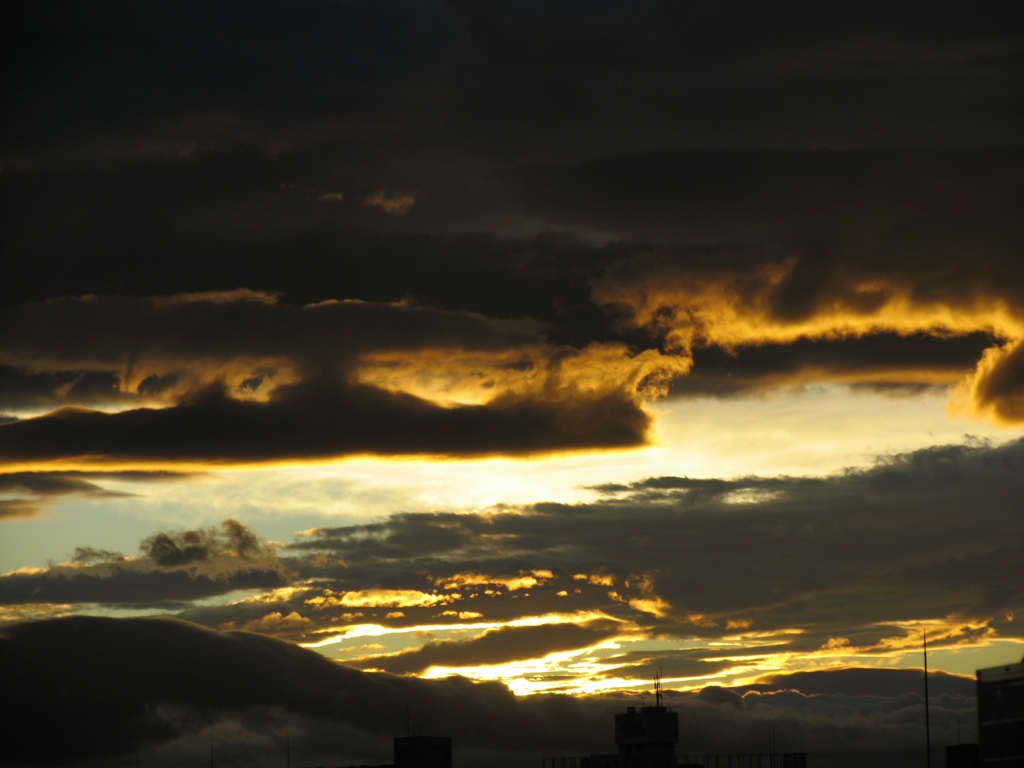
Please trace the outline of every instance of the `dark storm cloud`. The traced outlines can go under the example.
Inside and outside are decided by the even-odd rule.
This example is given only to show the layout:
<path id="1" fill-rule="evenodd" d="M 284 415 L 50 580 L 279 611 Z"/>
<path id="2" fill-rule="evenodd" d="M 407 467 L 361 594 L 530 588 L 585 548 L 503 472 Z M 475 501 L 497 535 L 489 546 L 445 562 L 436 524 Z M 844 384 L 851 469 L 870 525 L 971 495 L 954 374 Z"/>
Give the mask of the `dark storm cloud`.
<path id="1" fill-rule="evenodd" d="M 195 476 L 188 473 L 126 471 L 122 472 L 24 472 L 0 474 L 0 493 L 11 497 L 0 499 L 0 519 L 7 517 L 27 517 L 37 514 L 49 503 L 68 496 L 80 496 L 90 498 L 119 498 L 133 495 L 126 492 L 107 489 L 91 481 L 113 480 L 145 483 L 181 480 Z"/>
<path id="2" fill-rule="evenodd" d="M 163 461 L 251 461 L 364 453 L 512 453 L 636 445 L 644 441 L 650 418 L 641 408 L 636 389 L 663 365 L 655 356 L 649 365 L 620 345 L 609 352 L 624 374 L 612 371 L 595 387 L 587 355 L 605 355 L 603 347 L 576 350 L 547 344 L 542 323 L 526 318 L 505 320 L 411 305 L 332 301 L 298 308 L 278 303 L 272 296 L 246 291 L 143 299 L 92 297 L 14 305 L 3 310 L 2 322 L 7 331 L 0 345 L 2 362 L 30 370 L 116 374 L 118 403 L 133 395 L 137 405 L 172 405 L 164 409 L 141 408 L 115 413 L 68 409 L 0 426 L 0 453 L 7 461 L 41 461 L 61 457 Z M 408 370 L 407 379 L 463 377 L 491 402 L 447 408 L 388 386 L 392 378 Z M 376 379 L 360 384 L 366 355 L 398 356 L 368 362 Z M 582 392 L 576 378 L 591 378 Z"/>
<path id="3" fill-rule="evenodd" d="M 215 390 L 196 402 L 158 410 L 144 409 L 115 414 L 95 412 L 63 411 L 5 426 L 0 435 L 0 453 L 6 461 L 29 462 L 79 456 L 134 461 L 211 461 L 254 462 L 281 459 L 327 457 L 371 452 L 381 454 L 521 454 L 562 450 L 637 446 L 643 443 L 650 420 L 628 396 L 614 394 L 567 404 L 516 402 L 446 409 L 412 397 L 386 394 L 367 387 L 353 387 L 339 399 L 336 392 L 292 391 L 304 399 L 280 400 L 267 404 L 240 403 Z"/>
<path id="4" fill-rule="evenodd" d="M 925 258 L 941 264 L 950 261 L 987 288 L 1000 287 L 989 270 L 969 271 L 971 265 L 956 261 L 973 252 L 983 263 L 1018 269 L 1011 256 L 1022 237 L 1018 216 L 1024 191 L 1019 178 L 1024 156 L 1019 145 L 1000 147 L 947 146 L 904 148 L 889 147 L 836 150 L 793 148 L 678 148 L 519 167 L 515 184 L 530 212 L 557 224 L 614 233 L 620 237 L 674 244 L 695 244 L 689 251 L 679 249 L 678 262 L 707 270 L 751 266 L 772 256 L 806 255 L 808 271 L 799 287 L 818 290 L 845 286 L 844 280 L 879 268 L 918 281 Z M 956 287 L 941 273 L 921 291 Z M 797 296 L 780 296 L 776 308 L 783 317 L 800 313 L 784 302 Z"/>
<path id="5" fill-rule="evenodd" d="M 50 263 L 40 244 L 12 245 L 7 299 L 106 291 L 116 294 L 237 289 L 240 284 L 286 293 L 274 319 L 303 314 L 292 302 L 349 296 L 391 302 L 411 295 L 431 305 L 504 318 L 534 317 L 549 324 L 544 332 L 553 342 L 584 346 L 591 341 L 624 340 L 635 348 L 665 347 L 696 356 L 692 381 L 678 380 L 676 394 L 717 394 L 824 378 L 903 394 L 952 384 L 982 357 L 974 341 L 990 337 L 988 366 L 979 370 L 968 401 L 975 414 L 1010 423 L 1021 421 L 1020 389 L 1013 362 L 1024 319 L 1020 258 L 1024 168 L 1018 148 L 944 148 L 847 150 L 686 149 L 529 167 L 496 180 L 521 209 L 500 230 L 526 217 L 542 226 L 577 231 L 582 239 L 417 232 L 428 224 L 410 223 L 410 233 L 367 232 L 367 223 L 302 210 L 302 200 L 287 201 L 278 181 L 266 178 L 267 194 L 296 213 L 275 213 L 263 197 L 250 216 L 225 220 L 201 195 L 225 169 L 174 170 L 196 184 L 159 203 L 167 227 L 144 216 L 136 223 L 96 224 L 126 203 L 114 197 L 81 219 L 83 227 L 105 226 L 104 232 L 42 227 L 70 240 L 51 246 L 67 263 Z M 36 302 L 11 309 L 18 316 L 39 315 L 41 327 L 15 363 L 1 368 L 0 408 L 17 409 L 69 404 L 131 403 L 108 370 L 75 368 L 58 357 L 42 370 L 50 332 L 63 310 Z M 760 375 L 738 371 L 721 383 L 716 357 L 754 347 L 739 363 L 760 357 L 759 346 L 778 348 L 777 363 Z M 138 392 L 155 396 L 182 383 L 173 374 L 152 375 Z M 140 337 L 160 332 L 140 322 L 133 349 L 160 342 Z M 248 194 L 252 181 L 239 170 L 238 194 Z M 585 240 L 596 231 L 613 244 L 596 247 Z M 55 199 L 37 205 L 65 211 L 67 202 Z M 824 361 L 826 345 L 848 361 Z M 12 225 L 30 227 L 27 210 Z M 347 336 L 328 341 L 333 346 L 353 343 Z M 123 326 L 110 343 L 126 343 Z M 195 353 L 202 354 L 203 340 L 194 334 Z M 247 345 L 235 334 L 236 355 Z"/>
<path id="6" fill-rule="evenodd" d="M 1005 424 L 1022 423 L 1020 378 L 1015 361 L 1024 333 L 1024 273 L 1021 269 L 1024 160 L 1019 147 L 935 147 L 843 150 L 690 148 L 544 165 L 523 174 L 523 194 L 530 210 L 555 225 L 619 238 L 655 238 L 663 243 L 610 263 L 591 282 L 593 300 L 612 314 L 613 327 L 624 333 L 645 332 L 653 342 L 695 358 L 693 382 L 679 381 L 677 392 L 720 394 L 750 386 L 737 363 L 733 382 L 716 380 L 714 372 L 695 363 L 702 350 L 711 363 L 723 350 L 742 359 L 751 347 L 782 348 L 780 366 L 790 357 L 790 371 L 764 372 L 773 385 L 819 379 L 886 388 L 893 394 L 966 380 L 957 408 Z M 993 343 L 974 353 L 976 369 L 969 378 L 953 370 L 972 342 L 989 336 Z M 849 366 L 822 364 L 824 341 L 849 351 Z M 887 371 L 894 336 L 900 336 L 908 358 Z M 946 342 L 947 357 L 940 363 L 929 351 L 929 336 Z M 915 369 L 909 360 L 932 361 Z M 866 360 L 863 352 L 875 348 L 875 358 Z"/>
<path id="7" fill-rule="evenodd" d="M 245 288 L 278 293 L 293 307 L 340 297 L 387 303 L 411 296 L 426 305 L 502 318 L 531 317 L 549 323 L 551 342 L 578 347 L 619 338 L 639 349 L 664 343 L 665 328 L 639 319 L 629 285 L 688 283 L 696 277 L 747 285 L 771 265 L 790 264 L 784 279 L 763 296 L 769 316 L 787 323 L 815 316 L 836 302 L 868 317 L 895 285 L 914 300 L 954 309 L 1002 302 L 1020 319 L 1021 107 L 1022 38 L 1004 6 L 959 3 L 837 6 L 793 1 L 766 8 L 754 3 L 655 3 L 597 9 L 579 4 L 288 4 L 174 6 L 4 5 L 5 107 L 0 188 L 4 201 L 1 296 L 8 303 L 92 294 L 161 296 Z M 132 404 L 108 369 L 41 365 L 37 358 L 0 368 L 0 407 L 18 411 L 68 404 Z M 523 415 L 530 431 L 559 433 L 510 441 L 509 451 L 633 445 L 643 440 L 644 417 L 612 397 L 553 428 L 551 412 Z M 989 356 L 991 375 L 979 376 L 969 398 L 977 414 L 1010 423 L 1021 420 L 1012 348 Z M 943 361 L 927 371 L 886 371 L 884 349 L 858 373 L 822 374 L 899 393 L 945 384 L 965 353 L 954 344 Z M 311 433 L 309 456 L 355 451 L 486 452 L 502 448 L 453 440 L 327 445 Z M 409 403 L 342 405 L 333 426 L 372 406 L 391 410 L 379 433 L 409 421 L 411 433 L 459 431 Z M 914 336 L 988 334 L 1008 343 L 1018 337 L 982 318 L 950 332 L 926 318 L 906 327 L 869 330 Z M 200 418 L 244 431 L 250 446 L 261 445 L 270 427 L 210 405 Z M 138 415 L 93 419 L 89 431 L 138 433 Z M 520 413 L 487 419 L 463 413 L 467 430 L 509 430 Z M 155 398 L 182 384 L 166 371 L 133 392 Z M 313 395 L 302 395 L 306 416 L 279 407 L 258 412 L 276 423 L 308 419 Z M 602 408 L 615 414 L 604 432 L 585 427 Z M 861 336 L 824 322 L 816 339 Z M 722 393 L 713 373 L 688 391 Z M 737 343 L 710 335 L 710 356 Z M 199 458 L 231 458 L 231 448 L 216 448 Z M 175 427 L 155 430 L 173 442 Z M 247 458 L 271 458 L 256 446 Z M 795 366 L 805 374 L 816 356 Z"/>
<path id="8" fill-rule="evenodd" d="M 512 231 L 567 223 L 623 231 L 642 205 L 655 219 L 638 236 L 649 241 L 670 217 L 690 222 L 726 194 L 750 202 L 760 173 L 776 187 L 795 181 L 798 190 L 819 190 L 808 169 L 853 192 L 872 174 L 895 175 L 902 203 L 932 199 L 906 180 L 933 165 L 941 181 L 957 158 L 972 191 L 992 181 L 988 166 L 1004 152 L 997 144 L 1019 144 L 1024 117 L 1018 104 L 1022 49 L 1019 31 L 1005 21 L 1006 7 L 953 2 L 894 8 L 880 2 L 840 8 L 795 1 L 767 8 L 740 1 L 716 5 L 657 3 L 597 10 L 570 3 L 499 6 L 424 3 L 386 9 L 375 5 L 252 5 L 245 14 L 215 3 L 201 9 L 68 6 L 47 13 L 38 5 L 8 6 L 5 96 L 13 116 L 4 132 L 7 264 L 16 276 L 46 262 L 77 271 L 88 261 L 92 288 L 70 291 L 61 269 L 45 277 L 50 296 L 121 290 L 137 293 L 234 288 L 250 280 L 166 288 L 181 275 L 160 275 L 157 286 L 139 286 L 141 253 L 198 265 L 191 280 L 211 280 L 242 251 L 261 250 L 260 236 L 272 231 L 304 259 L 332 224 L 343 223 L 343 260 L 349 263 L 367 231 L 397 227 L 414 232 Z M 889 150 L 836 155 L 808 152 L 691 152 L 681 165 L 676 154 L 643 155 L 653 149 L 710 147 L 885 147 Z M 265 256 L 273 291 L 298 280 L 314 286 L 325 270 L 349 278 L 361 268 L 322 254 L 314 280 L 290 276 L 291 253 L 284 263 Z M 388 217 L 360 202 L 379 190 L 415 190 L 416 203 L 405 217 Z M 508 170 L 529 173 L 546 168 L 522 194 L 508 190 Z M 611 183 L 622 183 L 623 207 L 599 217 Z M 775 199 L 784 227 L 807 196 Z M 901 150 L 898 146 L 989 146 L 985 151 Z M 344 199 L 325 207 L 322 196 L 340 193 Z M 212 252 L 214 265 L 196 257 L 198 251 Z M 858 200 L 832 194 L 819 202 Z M 666 174 L 684 189 L 665 188 Z"/>
<path id="9" fill-rule="evenodd" d="M 511 766 L 546 755 L 612 752 L 612 713 L 636 703 L 635 695 L 513 697 L 503 685 L 462 680 L 430 681 L 359 672 L 282 641 L 245 632 L 216 632 L 174 620 L 74 618 L 7 626 L 0 638 L 0 671 L 17 696 L 6 696 L 0 704 L 7 731 L 4 760 L 11 765 L 73 765 L 96 759 L 124 760 L 140 745 L 150 765 L 180 764 L 208 751 L 212 736 L 219 756 L 262 766 L 276 763 L 289 733 L 293 755 L 320 763 L 386 760 L 391 736 L 401 731 L 408 709 L 417 724 L 435 733 L 451 734 L 460 764 Z M 680 751 L 762 751 L 765 729 L 775 727 L 780 746 L 807 751 L 817 764 L 829 766 L 840 756 L 856 755 L 880 765 L 896 765 L 921 744 L 923 711 L 921 696 L 903 688 L 908 672 L 881 670 L 859 677 L 872 683 L 849 684 L 856 673 L 842 672 L 832 684 L 829 671 L 777 680 L 786 690 L 779 693 L 706 689 L 701 695 L 668 693 L 667 703 L 680 711 Z M 964 686 L 951 685 L 931 702 L 933 738 L 953 737 L 958 717 L 966 718 L 974 704 Z M 45 738 L 54 723 L 61 723 L 62 739 Z M 799 691 L 803 681 L 818 695 L 807 696 Z"/>
<path id="10" fill-rule="evenodd" d="M 593 150 L 609 143 L 648 146 L 676 141 L 708 143 L 915 143 L 971 140 L 990 143 L 1019 136 L 1021 111 L 1008 97 L 1020 80 L 1020 38 L 1007 5 L 951 2 L 830 6 L 802 0 L 765 7 L 749 2 L 675 4 L 656 2 L 596 9 L 582 3 L 532 4 L 419 3 L 397 6 L 257 3 L 240 13 L 228 3 L 192 8 L 114 4 L 99 11 L 87 5 L 16 5 L 5 10 L 6 95 L 15 116 L 4 130 L 8 156 L 21 162 L 162 151 L 170 154 L 215 140 L 251 141 L 274 149 L 338 136 L 373 150 L 384 144 L 468 147 L 492 153 Z"/>

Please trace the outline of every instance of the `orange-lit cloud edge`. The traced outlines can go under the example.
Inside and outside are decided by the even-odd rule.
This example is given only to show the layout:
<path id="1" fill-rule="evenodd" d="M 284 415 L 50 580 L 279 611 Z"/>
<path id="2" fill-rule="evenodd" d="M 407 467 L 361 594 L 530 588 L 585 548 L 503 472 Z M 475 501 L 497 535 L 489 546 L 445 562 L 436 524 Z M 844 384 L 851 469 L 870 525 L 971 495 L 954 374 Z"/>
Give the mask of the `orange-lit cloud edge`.
<path id="1" fill-rule="evenodd" d="M 919 653 L 921 631 L 928 631 L 933 649 L 982 650 L 1001 638 L 989 618 L 952 615 L 943 618 L 880 622 L 870 628 L 889 628 L 890 632 L 869 645 L 856 645 L 840 634 L 812 649 L 785 648 L 787 641 L 807 633 L 800 626 L 760 630 L 747 620 L 728 620 L 725 633 L 713 638 L 672 634 L 596 609 L 533 613 L 528 610 L 515 618 L 487 619 L 481 612 L 461 609 L 473 605 L 460 590 L 478 589 L 481 597 L 541 587 L 558 577 L 546 569 L 502 575 L 461 571 L 445 577 L 428 577 L 433 590 L 372 588 L 337 591 L 318 588 L 318 580 L 267 590 L 239 599 L 232 604 L 273 605 L 280 597 L 303 596 L 308 615 L 294 611 L 286 616 L 273 610 L 239 627 L 232 621 L 219 629 L 252 631 L 282 637 L 329 656 L 341 644 L 357 639 L 406 638 L 401 648 L 374 655 L 351 653 L 355 648 L 344 648 L 332 658 L 339 663 L 357 662 L 365 671 L 381 671 L 373 664 L 418 646 L 417 637 L 454 632 L 460 640 L 473 639 L 499 629 L 564 624 L 584 626 L 594 622 L 613 622 L 619 629 L 612 636 L 589 644 L 532 657 L 491 664 L 432 665 L 410 676 L 434 679 L 456 675 L 478 681 L 499 681 L 518 695 L 553 693 L 586 694 L 647 688 L 644 677 L 611 674 L 617 670 L 648 670 L 660 651 L 704 648 L 701 661 L 725 664 L 722 668 L 705 674 L 667 675 L 663 681 L 674 690 L 689 691 L 712 685 L 748 685 L 775 674 L 856 666 L 893 667 L 909 654 Z M 44 605 L 8 605 L 0 610 L 0 623 L 93 612 L 90 606 Z M 642 613 L 660 617 L 672 612 L 672 606 L 657 595 L 648 576 L 633 584 L 644 597 L 630 599 L 610 590 L 609 597 Z M 368 610 L 387 611 L 386 620 L 405 618 L 402 608 L 437 609 L 432 620 L 403 624 L 371 622 Z M 252 567 L 252 563 L 222 553 L 214 563 L 202 565 L 215 578 L 234 569 Z M 576 573 L 565 578 L 606 589 L 616 585 L 616 577 L 600 573 Z M 349 608 L 344 624 L 329 626 L 326 617 L 310 618 L 331 608 Z M 695 627 L 716 627 L 725 619 L 693 614 L 685 620 Z M 62 563 L 58 569 L 79 570 L 82 564 Z M 657 651 L 643 645 L 656 640 Z M 19 569 L 23 572 L 38 572 L 42 569 Z M 152 567 L 139 560 L 142 570 Z"/>
<path id="2" fill-rule="evenodd" d="M 381 349 L 361 352 L 351 375 L 352 382 L 416 397 L 447 409 L 522 400 L 557 404 L 609 393 L 629 397 L 653 419 L 649 404 L 666 396 L 673 381 L 690 373 L 695 346 L 712 345 L 734 351 L 767 344 L 788 344 L 803 340 L 843 340 L 885 333 L 907 336 L 923 334 L 941 338 L 984 332 L 998 341 L 985 351 L 973 372 L 927 369 L 891 370 L 882 365 L 854 372 L 807 366 L 788 374 L 766 376 L 764 386 L 798 386 L 813 383 L 864 384 L 887 382 L 948 387 L 947 413 L 1013 428 L 1024 423 L 1024 404 L 1014 382 L 992 386 L 1023 347 L 1024 320 L 1007 301 L 991 296 L 960 303 L 915 301 L 908 286 L 876 279 L 851 286 L 843 294 L 819 305 L 804 319 L 780 319 L 772 309 L 771 295 L 792 267 L 791 263 L 768 265 L 745 282 L 723 277 L 699 279 L 652 269 L 626 282 L 611 274 L 592 282 L 593 301 L 617 315 L 618 327 L 661 337 L 663 349 L 634 350 L 622 342 L 595 342 L 579 350 L 548 343 L 492 350 L 474 350 L 455 345 L 396 350 Z M 254 358 L 248 355 L 209 359 L 148 358 L 142 354 L 114 367 L 122 393 L 140 398 L 129 404 L 111 404 L 108 410 L 172 406 L 189 392 L 219 382 L 233 398 L 264 402 L 274 397 L 275 389 L 301 381 L 303 375 L 294 361 L 278 356 Z M 303 458 L 235 460 L 119 460 L 99 455 L 11 463 L 11 471 L 115 469 L 306 466 L 351 459 L 383 458 L 380 453 L 351 453 Z M 384 455 L 388 462 L 411 456 L 421 460 L 478 459 L 498 455 L 531 459 L 569 454 L 617 452 L 630 448 L 584 448 L 459 454 L 431 453 Z M 164 304 L 258 302 L 272 307 L 277 299 L 271 295 L 231 292 L 212 294 L 192 294 L 161 300 Z M 137 390 L 146 377 L 182 373 L 179 383 L 157 397 L 146 397 Z M 74 367 L 55 359 L 17 359 L 9 361 L 36 371 Z M 248 393 L 241 383 L 259 372 L 268 385 Z M 77 364 L 83 369 L 98 364 L 90 359 Z"/>
<path id="3" fill-rule="evenodd" d="M 506 627 L 523 627 L 570 623 L 581 625 L 600 620 L 617 622 L 621 629 L 613 637 L 579 648 L 552 652 L 542 656 L 495 664 L 433 665 L 413 676 L 435 679 L 457 675 L 479 681 L 500 681 L 518 695 L 556 692 L 578 694 L 645 689 L 650 682 L 638 677 L 607 674 L 617 669 L 647 670 L 660 652 L 664 654 L 664 638 L 658 651 L 642 649 L 644 642 L 654 639 L 655 635 L 634 622 L 612 616 L 599 610 L 530 615 L 503 621 L 485 620 L 478 614 L 467 615 L 457 624 L 435 622 L 394 627 L 377 623 L 359 623 L 313 630 L 312 634 L 323 638 L 299 643 L 304 647 L 328 652 L 331 647 L 354 640 L 439 632 L 473 633 L 472 638 Z M 797 671 L 849 668 L 853 666 L 892 667 L 906 656 L 919 654 L 921 632 L 927 630 L 933 651 L 954 648 L 959 651 L 988 647 L 998 636 L 985 620 L 951 616 L 941 619 L 888 622 L 894 633 L 871 645 L 855 646 L 845 637 L 833 637 L 816 650 L 766 650 L 759 654 L 758 647 L 775 646 L 805 632 L 799 628 L 785 628 L 762 632 L 737 626 L 737 631 L 710 641 L 700 641 L 708 652 L 700 658 L 707 662 L 729 662 L 723 669 L 709 674 L 667 675 L 663 681 L 677 691 L 699 690 L 709 685 L 749 685 L 772 675 Z M 339 663 L 358 661 L 365 671 L 384 671 L 372 665 L 397 655 L 400 651 L 375 655 L 343 654 Z M 694 647 L 698 639 L 677 637 L 679 649 Z M 623 655 L 630 645 L 642 646 L 632 659 Z M 382 607 L 392 607 L 390 600 Z"/>

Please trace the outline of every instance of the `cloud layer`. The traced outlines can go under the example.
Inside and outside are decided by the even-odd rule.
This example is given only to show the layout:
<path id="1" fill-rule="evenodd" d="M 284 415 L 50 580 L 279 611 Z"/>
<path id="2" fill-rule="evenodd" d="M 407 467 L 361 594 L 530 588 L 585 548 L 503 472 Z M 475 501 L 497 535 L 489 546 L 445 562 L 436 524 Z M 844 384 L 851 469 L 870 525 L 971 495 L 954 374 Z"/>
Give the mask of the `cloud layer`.
<path id="1" fill-rule="evenodd" d="M 73 618 L 23 624 L 5 630 L 0 639 L 0 665 L 5 679 L 19 694 L 0 703 L 9 730 L 4 761 L 12 765 L 78 765 L 122 761 L 139 747 L 150 765 L 172 765 L 209 751 L 211 738 L 218 758 L 266 766 L 279 762 L 287 735 L 294 759 L 324 762 L 387 760 L 390 737 L 400 732 L 408 710 L 419 727 L 452 736 L 459 765 L 513 765 L 545 756 L 611 751 L 613 714 L 636 699 L 611 695 L 587 697 L 545 696 L 515 698 L 502 685 L 457 679 L 430 681 L 359 672 L 282 641 L 246 632 L 215 632 L 185 622 L 162 619 Z M 808 752 L 818 765 L 841 766 L 843 757 L 894 766 L 920 749 L 923 713 L 919 673 L 895 670 L 846 670 L 780 678 L 747 689 L 706 689 L 699 694 L 669 694 L 668 703 L 680 712 L 680 751 L 763 751 L 764 732 L 774 726 L 780 747 Z M 972 711 L 972 681 L 936 674 L 932 705 L 933 739 L 953 739 L 957 719 Z M 63 723 L 61 739 L 46 738 L 52 723 Z"/>
<path id="2" fill-rule="evenodd" d="M 1024 421 L 1020 357 L 1024 334 L 1021 115 L 1016 105 L 1024 45 L 1002 8 L 945 2 L 898 14 L 882 2 L 841 9 L 795 0 L 765 10 L 739 0 L 712 6 L 650 2 L 637 11 L 583 9 L 573 3 L 495 8 L 430 2 L 389 12 L 371 5 L 251 7 L 242 30 L 231 5 L 176 12 L 111 5 L 100 12 L 26 4 L 5 9 L 11 121 L 0 143 L 0 188 L 5 198 L 0 365 L 0 408 L 25 422 L 0 426 L 0 455 L 31 470 L 46 462 L 250 462 L 377 454 L 511 454 L 637 446 L 649 438 L 648 399 L 665 394 L 743 395 L 766 388 L 824 382 L 881 388 L 895 396 L 949 387 L 954 411 L 1012 427 Z M 63 405 L 99 408 L 103 413 L 49 413 Z M 712 366 L 723 357 L 745 373 L 734 377 Z"/>
<path id="3" fill-rule="evenodd" d="M 5 362 L 25 370 L 110 378 L 106 405 L 136 405 L 116 413 L 68 408 L 40 417 L 0 425 L 0 454 L 10 463 L 68 459 L 129 462 L 248 461 L 324 457 L 356 453 L 419 453 L 458 454 L 513 453 L 630 446 L 644 442 L 650 421 L 641 400 L 664 386 L 680 363 L 651 350 L 637 355 L 621 344 L 595 344 L 581 350 L 548 344 L 541 324 L 530 319 L 498 320 L 467 312 L 444 311 L 405 304 L 372 304 L 351 300 L 290 308 L 266 294 L 237 291 L 145 299 L 86 298 L 21 305 L 4 310 L 5 335 L 0 354 Z"/>
<path id="4" fill-rule="evenodd" d="M 288 544 L 264 545 L 253 532 L 229 519 L 221 528 L 157 533 L 142 542 L 139 556 L 86 552 L 46 569 L 25 569 L 0 576 L 0 600 L 11 617 L 57 610 L 75 613 L 100 607 L 161 608 L 210 627 L 244 628 L 304 643 L 360 667 L 410 674 L 461 672 L 475 678 L 507 680 L 524 691 L 620 687 L 648 675 L 651 663 L 663 666 L 668 679 L 688 688 L 701 679 L 746 677 L 798 657 L 833 664 L 843 659 L 880 659 L 917 647 L 923 629 L 937 647 L 968 647 L 1024 637 L 1018 619 L 1024 609 L 1018 569 L 1024 542 L 1018 501 L 1024 491 L 1024 444 L 1018 441 L 995 447 L 979 443 L 940 447 L 880 459 L 875 467 L 822 477 L 709 479 L 659 477 L 595 488 L 604 498 L 588 504 L 539 504 L 471 513 L 400 513 L 370 524 L 308 530 Z M 646 640 L 685 638 L 688 644 L 660 650 Z M 566 674 L 570 665 L 589 664 L 586 678 Z"/>

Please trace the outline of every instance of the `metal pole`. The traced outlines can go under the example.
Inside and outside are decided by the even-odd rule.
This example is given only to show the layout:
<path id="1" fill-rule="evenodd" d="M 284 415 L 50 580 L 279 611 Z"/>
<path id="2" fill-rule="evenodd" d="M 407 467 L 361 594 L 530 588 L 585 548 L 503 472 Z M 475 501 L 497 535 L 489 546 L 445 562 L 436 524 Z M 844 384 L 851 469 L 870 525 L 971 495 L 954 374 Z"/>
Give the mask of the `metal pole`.
<path id="1" fill-rule="evenodd" d="M 927 768 L 931 768 L 930 733 L 930 722 L 929 703 L 928 680 L 927 651 L 927 640 L 926 631 L 923 631 L 924 668 L 925 682 L 924 688 L 926 725 Z"/>

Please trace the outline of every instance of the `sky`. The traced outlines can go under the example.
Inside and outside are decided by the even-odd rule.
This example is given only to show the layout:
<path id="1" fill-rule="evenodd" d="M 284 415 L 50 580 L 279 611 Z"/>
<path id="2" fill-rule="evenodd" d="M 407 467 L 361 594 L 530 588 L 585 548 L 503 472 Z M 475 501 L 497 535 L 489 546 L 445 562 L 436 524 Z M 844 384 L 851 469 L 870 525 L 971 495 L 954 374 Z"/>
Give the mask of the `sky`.
<path id="1" fill-rule="evenodd" d="M 282 765 L 289 745 L 296 765 L 385 763 L 404 724 L 453 738 L 457 768 L 535 766 L 545 756 L 612 752 L 612 714 L 649 697 L 659 671 L 680 719 L 680 752 L 767 752 L 769 728 L 781 749 L 807 752 L 814 767 L 925 765 L 922 637 L 928 633 L 934 751 L 975 737 L 974 671 L 1024 656 L 1024 34 L 1015 2 L 751 2 L 361 2 L 43 3 L 3 4 L 0 271 L 0 672 L 8 684 L 0 762 L 14 766 L 205 765 L 212 746 L 218 765 Z"/>

